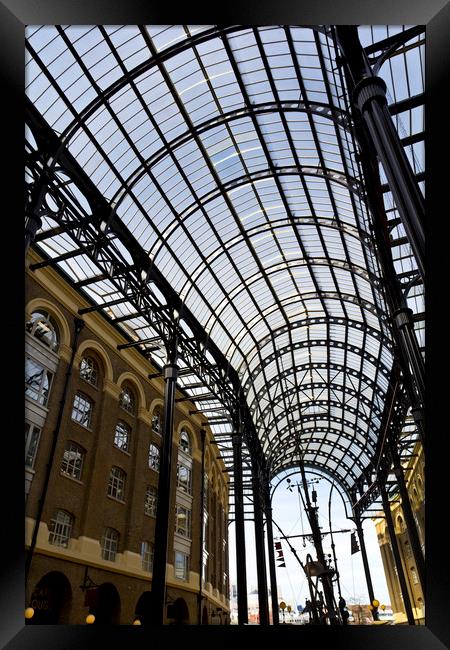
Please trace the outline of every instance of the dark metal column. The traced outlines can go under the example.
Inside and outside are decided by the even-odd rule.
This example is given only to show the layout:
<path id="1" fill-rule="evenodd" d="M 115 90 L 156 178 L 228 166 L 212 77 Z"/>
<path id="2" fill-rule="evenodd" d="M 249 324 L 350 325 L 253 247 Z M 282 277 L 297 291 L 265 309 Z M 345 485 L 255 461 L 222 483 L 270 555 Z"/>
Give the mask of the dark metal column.
<path id="1" fill-rule="evenodd" d="M 165 394 L 163 432 L 162 436 L 163 440 L 161 452 L 157 508 L 155 530 L 155 540 L 152 585 L 152 610 L 149 615 L 152 625 L 162 625 L 164 621 L 166 582 L 166 574 L 171 486 L 172 450 L 173 434 L 173 421 L 175 398 L 175 392 L 178 368 L 176 364 L 177 358 L 177 336 L 175 331 L 167 344 L 167 364 L 164 368 L 165 386 Z"/>
<path id="2" fill-rule="evenodd" d="M 336 582 L 339 596 L 341 597 L 340 575 L 338 569 L 337 559 L 334 540 L 332 527 L 331 508 L 331 504 L 332 494 L 334 487 L 334 481 L 333 481 L 329 496 L 328 509 L 330 536 L 331 545 L 336 576 Z"/>
<path id="3" fill-rule="evenodd" d="M 200 430 L 202 447 L 201 466 L 200 507 L 200 515 L 199 519 L 200 523 L 200 532 L 199 571 L 199 582 L 198 605 L 198 625 L 202 625 L 202 586 L 203 576 L 204 530 L 204 484 L 205 468 L 206 432 L 205 428 Z"/>
<path id="4" fill-rule="evenodd" d="M 355 85 L 353 99 L 361 114 L 384 170 L 407 236 L 413 250 L 421 277 L 425 277 L 424 261 L 425 257 L 424 212 L 424 201 L 388 109 L 386 94 L 386 85 L 383 80 L 375 75 L 372 70 L 366 54 L 360 43 L 356 26 L 337 26 L 336 31 L 345 63 L 349 69 Z"/>
<path id="5" fill-rule="evenodd" d="M 239 423 L 235 422 L 235 431 L 232 437 L 233 452 L 234 476 L 234 496 L 235 518 L 236 558 L 237 581 L 238 601 L 238 624 L 242 625 L 248 623 L 247 581 L 246 570 L 245 535 L 243 497 L 242 476 L 242 464 L 241 447 L 242 443 L 239 431 Z"/>
<path id="6" fill-rule="evenodd" d="M 256 557 L 258 589 L 259 619 L 260 625 L 269 625 L 269 614 L 265 549 L 264 535 L 263 512 L 261 493 L 261 475 L 256 464 L 252 462 L 252 484 L 253 496 L 254 518 Z"/>
<path id="7" fill-rule="evenodd" d="M 382 498 L 383 506 L 393 554 L 397 571 L 398 578 L 401 590 L 407 618 L 410 625 L 415 625 L 415 622 L 405 577 L 398 547 L 389 501 L 385 486 L 383 477 L 379 477 L 378 482 Z"/>
<path id="8" fill-rule="evenodd" d="M 361 519 L 359 515 L 355 515 L 354 519 L 357 529 L 358 536 L 360 548 L 361 551 L 364 569 L 367 585 L 370 603 L 372 603 L 375 598 L 371 577 L 367 554 L 364 536 Z M 374 621 L 379 619 L 377 610 L 372 610 L 373 617 Z"/>
<path id="9" fill-rule="evenodd" d="M 393 462 L 393 469 L 396 477 L 400 492 L 402 510 L 404 515 L 413 554 L 423 594 L 425 594 L 425 563 L 418 534 L 417 528 L 411 506 L 398 451 L 394 443 L 390 441 L 389 445 Z"/>
<path id="10" fill-rule="evenodd" d="M 273 532 L 272 509 L 270 499 L 269 489 L 267 488 L 266 499 L 266 513 L 267 535 L 268 549 L 269 569 L 271 594 L 272 612 L 272 621 L 273 625 L 279 625 L 279 609 L 277 589 L 276 570 L 274 548 Z"/>
<path id="11" fill-rule="evenodd" d="M 414 324 L 412 318 L 412 312 L 408 307 L 399 282 L 397 278 L 392 256 L 387 220 L 383 201 L 376 153 L 364 127 L 360 113 L 354 109 L 353 114 L 355 131 L 361 150 L 360 160 L 366 183 L 367 200 L 373 216 L 373 234 L 376 242 L 378 259 L 382 270 L 386 296 L 394 325 L 393 332 L 398 348 L 401 366 L 404 377 L 404 382 L 412 408 L 412 413 L 416 423 L 423 442 L 425 437 L 423 418 L 423 411 L 425 404 L 425 372 L 423 359 L 414 330 Z M 350 72 L 345 68 L 347 84 L 351 88 L 353 84 Z"/>
<path id="12" fill-rule="evenodd" d="M 74 318 L 75 332 L 72 348 L 71 358 L 66 372 L 63 390 L 61 398 L 50 451 L 46 468 L 46 472 L 40 498 L 39 497 L 38 508 L 29 550 L 25 562 L 25 581 L 27 580 L 37 540 L 38 533 L 46 498 L 52 469 L 54 466 L 54 458 L 62 420 L 64 409 L 66 405 L 69 383 L 72 375 L 74 361 L 77 349 L 79 335 L 84 326 L 84 321 L 78 318 Z"/>

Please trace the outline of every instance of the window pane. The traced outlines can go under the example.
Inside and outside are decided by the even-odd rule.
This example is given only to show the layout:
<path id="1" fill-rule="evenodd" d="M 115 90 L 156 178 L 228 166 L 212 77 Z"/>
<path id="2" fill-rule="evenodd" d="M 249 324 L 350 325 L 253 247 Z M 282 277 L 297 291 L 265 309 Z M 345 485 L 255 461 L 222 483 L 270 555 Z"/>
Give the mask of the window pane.
<path id="1" fill-rule="evenodd" d="M 52 374 L 41 365 L 32 359 L 27 357 L 25 365 L 25 394 L 32 399 L 44 406 L 47 405 L 50 388 L 52 378 Z"/>
<path id="2" fill-rule="evenodd" d="M 180 436 L 180 449 L 187 454 L 191 454 L 191 446 L 190 439 L 189 435 L 186 430 L 182 429 Z"/>
<path id="3" fill-rule="evenodd" d="M 76 393 L 74 400 L 72 414 L 72 419 L 78 422 L 83 426 L 89 428 L 91 424 L 92 410 L 92 403 L 87 397 L 80 393 Z"/>
<path id="4" fill-rule="evenodd" d="M 156 432 L 156 433 L 160 433 L 161 429 L 161 417 L 159 412 L 155 412 L 152 417 L 152 430 Z"/>
<path id="5" fill-rule="evenodd" d="M 143 541 L 141 544 L 141 549 L 142 569 L 148 572 L 152 572 L 153 565 L 154 547 L 151 543 L 147 541 Z"/>
<path id="6" fill-rule="evenodd" d="M 40 429 L 36 426 L 25 422 L 25 465 L 29 467 L 33 467 L 34 462 L 37 450 L 38 443 L 40 434 Z"/>
<path id="7" fill-rule="evenodd" d="M 102 555 L 103 559 L 111 561 L 115 561 L 118 548 L 119 537 L 119 533 L 115 530 L 110 528 L 106 528 L 102 537 L 101 542 Z"/>
<path id="8" fill-rule="evenodd" d="M 151 444 L 149 448 L 149 457 L 148 461 L 149 465 L 149 468 L 155 470 L 153 471 L 159 472 L 160 464 L 160 452 L 159 448 L 155 445 Z"/>
<path id="9" fill-rule="evenodd" d="M 52 350 L 56 351 L 58 347 L 58 338 L 56 325 L 48 313 L 44 312 L 37 312 L 39 311 L 33 313 L 31 319 L 26 324 L 26 331 L 36 338 Z"/>
<path id="10" fill-rule="evenodd" d="M 83 467 L 84 453 L 80 447 L 70 442 L 67 446 L 64 454 L 61 466 L 61 472 L 75 479 L 81 480 L 82 468 Z"/>
<path id="11" fill-rule="evenodd" d="M 190 538 L 191 536 L 191 511 L 183 506 L 177 506 L 176 515 L 175 532 L 185 537 Z"/>
<path id="12" fill-rule="evenodd" d="M 97 387 L 98 379 L 98 367 L 96 361 L 91 357 L 86 357 L 82 359 L 80 366 L 80 377 L 92 385 Z"/>
<path id="13" fill-rule="evenodd" d="M 119 402 L 121 407 L 125 410 L 132 414 L 136 413 L 135 412 L 135 399 L 134 395 L 130 389 L 124 388 L 120 396 Z"/>
<path id="14" fill-rule="evenodd" d="M 114 445 L 120 449 L 124 451 L 129 451 L 130 435 L 130 429 L 126 423 L 119 421 L 116 426 L 114 441 Z"/>
<path id="15" fill-rule="evenodd" d="M 188 568 L 189 556 L 183 553 L 176 551 L 175 554 L 175 577 L 181 580 L 188 580 Z"/>
<path id="16" fill-rule="evenodd" d="M 73 521 L 73 517 L 68 513 L 64 511 L 57 511 L 50 522 L 49 529 L 50 532 L 49 537 L 49 543 L 67 548 L 71 534 Z"/>
<path id="17" fill-rule="evenodd" d="M 126 475 L 124 471 L 117 467 L 112 467 L 110 474 L 108 486 L 108 495 L 114 498 L 119 500 L 124 501 L 125 497 L 125 489 Z"/>
<path id="18" fill-rule="evenodd" d="M 184 465 L 178 463 L 177 482 L 177 487 L 189 494 L 191 494 L 192 489 L 191 482 L 191 470 Z"/>
<path id="19" fill-rule="evenodd" d="M 144 507 L 144 513 L 149 516 L 156 517 L 157 503 L 157 489 L 152 486 L 148 486 L 146 493 Z"/>

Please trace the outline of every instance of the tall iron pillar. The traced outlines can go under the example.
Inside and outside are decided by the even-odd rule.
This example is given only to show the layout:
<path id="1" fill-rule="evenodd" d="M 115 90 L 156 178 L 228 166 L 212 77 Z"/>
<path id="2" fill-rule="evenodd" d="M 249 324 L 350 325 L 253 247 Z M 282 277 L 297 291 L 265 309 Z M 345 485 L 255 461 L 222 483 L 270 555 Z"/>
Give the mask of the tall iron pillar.
<path id="1" fill-rule="evenodd" d="M 374 219 L 373 234 L 376 242 L 379 263 L 383 273 L 383 278 L 386 290 L 386 296 L 394 325 L 393 331 L 399 352 L 401 367 L 403 371 L 404 382 L 412 408 L 412 413 L 423 443 L 425 439 L 423 412 L 425 405 L 425 372 L 423 359 L 414 330 L 412 312 L 408 307 L 399 282 L 397 278 L 391 252 L 391 246 L 379 175 L 379 168 L 374 145 L 365 129 L 361 113 L 354 107 L 353 114 L 355 133 L 361 149 L 360 161 L 366 182 L 367 199 Z M 349 68 L 344 68 L 347 83 L 349 88 L 353 88 L 353 81 Z"/>
<path id="2" fill-rule="evenodd" d="M 393 464 L 394 473 L 396 477 L 400 492 L 402 510 L 404 515 L 413 554 L 423 594 L 425 594 L 425 563 L 423 554 L 420 543 L 418 532 L 411 506 L 398 451 L 394 443 L 390 441 L 389 443 Z"/>
<path id="3" fill-rule="evenodd" d="M 261 496 L 260 474 L 256 463 L 252 463 L 252 485 L 254 513 L 255 543 L 258 589 L 259 619 L 260 625 L 269 625 L 269 614 L 266 566 L 263 515 L 263 506 Z"/>
<path id="4" fill-rule="evenodd" d="M 362 556 L 363 564 L 367 586 L 370 602 L 371 604 L 375 598 L 373 586 L 370 571 L 365 543 L 364 534 L 361 519 L 359 515 L 355 515 L 354 521 L 356 525 L 358 536 L 360 548 Z M 374 620 L 378 620 L 378 613 L 375 609 L 372 612 Z"/>
<path id="5" fill-rule="evenodd" d="M 242 625 L 248 623 L 247 579 L 246 570 L 245 535 L 244 514 L 243 497 L 242 474 L 242 443 L 239 431 L 239 425 L 235 426 L 235 431 L 232 437 L 234 474 L 234 495 L 235 517 L 236 560 L 238 611 L 238 624 Z"/>
<path id="6" fill-rule="evenodd" d="M 268 544 L 268 553 L 269 567 L 270 583 L 272 610 L 272 621 L 273 625 L 279 625 L 279 609 L 277 589 L 276 572 L 273 534 L 272 510 L 268 487 L 265 501 L 266 505 L 267 542 Z"/>
<path id="7" fill-rule="evenodd" d="M 178 372 L 177 359 L 177 337 L 175 331 L 167 345 L 167 363 L 164 367 L 165 389 L 163 433 L 158 488 L 158 495 L 155 530 L 155 539 L 152 584 L 152 609 L 149 613 L 152 625 L 162 625 L 164 621 L 166 582 L 166 574 L 171 485 L 172 450 L 173 434 L 173 423 L 176 381 Z"/>
<path id="8" fill-rule="evenodd" d="M 381 495 L 387 525 L 393 554 L 404 605 L 407 618 L 410 625 L 415 625 L 415 621 L 402 564 L 397 542 L 389 501 L 384 483 L 383 478 L 379 476 L 378 483 Z"/>
<path id="9" fill-rule="evenodd" d="M 357 26 L 337 26 L 336 31 L 344 61 L 351 73 L 355 86 L 353 94 L 353 100 L 359 111 L 381 162 L 409 241 L 415 256 L 420 275 L 425 279 L 425 246 L 424 223 L 425 216 L 424 201 L 388 109 L 385 82 L 373 73 L 367 56 L 359 40 Z"/>

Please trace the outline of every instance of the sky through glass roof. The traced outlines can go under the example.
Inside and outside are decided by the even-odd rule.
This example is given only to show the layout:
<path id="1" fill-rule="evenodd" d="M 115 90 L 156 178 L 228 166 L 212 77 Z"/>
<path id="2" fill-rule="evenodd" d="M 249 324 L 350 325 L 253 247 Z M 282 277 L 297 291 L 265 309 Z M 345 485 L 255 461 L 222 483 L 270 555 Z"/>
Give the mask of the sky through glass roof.
<path id="1" fill-rule="evenodd" d="M 348 490 L 374 458 L 393 360 L 393 346 L 376 249 L 351 123 L 348 98 L 332 33 L 328 29 L 296 26 L 251 27 L 179 26 L 97 26 L 28 26 L 26 78 L 27 95 L 113 209 L 115 218 L 122 222 L 238 374 L 272 476 L 295 463 L 301 448 L 306 464 L 330 471 Z M 102 278 L 89 254 L 79 249 L 70 232 L 59 231 L 48 217 L 39 236 L 39 248 L 51 257 L 69 254 L 57 265 L 136 341 L 156 337 L 148 321 L 108 278 Z M 423 93 L 420 33 L 401 56 L 389 58 L 381 70 L 393 104 Z M 383 195 L 394 238 L 401 242 L 393 248 L 396 272 L 411 284 L 407 300 L 414 305 L 419 340 L 423 340 L 421 321 L 423 296 L 417 270 L 389 190 Z M 395 113 L 396 123 L 419 179 L 423 166 L 423 105 Z M 220 404 L 198 387 L 189 390 L 204 414 L 221 419 Z M 402 28 L 360 28 L 362 44 L 376 52 L 375 43 Z M 125 264 L 133 265 L 133 258 L 117 237 L 109 242 Z M 76 185 L 66 186 L 87 218 L 90 209 Z M 156 362 L 165 362 L 162 347 L 151 351 Z M 216 433 L 228 431 L 225 424 L 216 424 Z M 187 390 L 193 380 L 180 380 Z"/>

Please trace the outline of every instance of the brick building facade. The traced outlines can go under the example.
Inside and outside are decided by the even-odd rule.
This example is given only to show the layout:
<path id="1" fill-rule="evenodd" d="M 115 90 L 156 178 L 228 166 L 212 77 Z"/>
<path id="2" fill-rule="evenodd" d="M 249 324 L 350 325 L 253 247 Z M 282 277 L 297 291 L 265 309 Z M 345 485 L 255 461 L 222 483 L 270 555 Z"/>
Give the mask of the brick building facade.
<path id="1" fill-rule="evenodd" d="M 88 300 L 50 267 L 27 271 L 26 286 L 25 486 L 26 498 L 26 549 L 30 546 L 53 443 L 54 455 L 35 548 L 26 587 L 26 605 L 35 609 L 31 623 L 84 623 L 87 615 L 93 612 L 97 622 L 131 624 L 137 619 L 145 624 L 151 602 L 151 581 L 165 384 L 155 368 L 136 348 L 117 348 L 130 341 L 119 329 L 95 311 L 79 314 L 77 310 L 90 307 Z M 200 613 L 203 623 L 229 622 L 227 513 L 228 503 L 228 477 L 204 417 L 177 390 L 175 411 L 167 576 L 166 623 L 198 623 Z M 202 428 L 206 430 L 204 486 L 201 472 Z M 200 558 L 204 563 L 201 608 L 198 604 Z M 84 323 L 74 347 L 76 318 L 81 318 Z M 35 252 L 30 251 L 27 263 L 40 261 Z M 206 495 L 203 516 L 201 510 L 201 489 Z M 202 521 L 204 528 L 204 545 L 200 550 Z"/>

